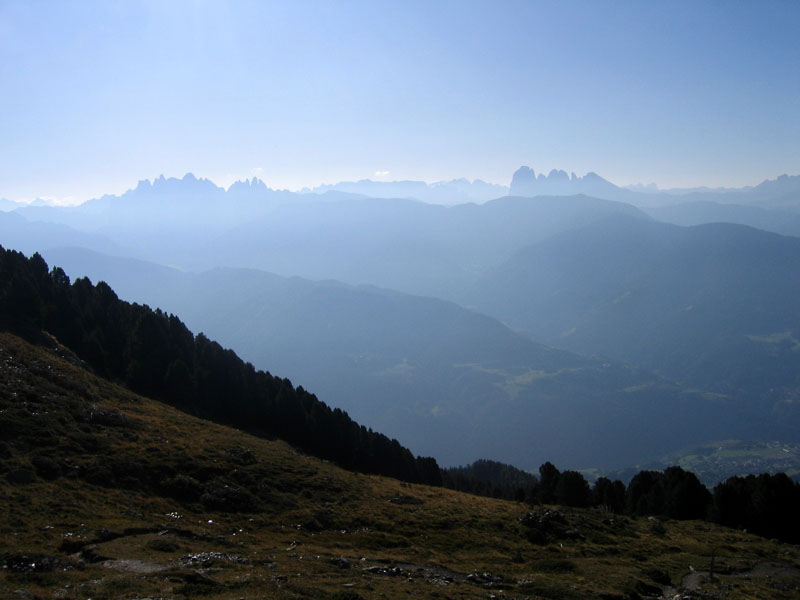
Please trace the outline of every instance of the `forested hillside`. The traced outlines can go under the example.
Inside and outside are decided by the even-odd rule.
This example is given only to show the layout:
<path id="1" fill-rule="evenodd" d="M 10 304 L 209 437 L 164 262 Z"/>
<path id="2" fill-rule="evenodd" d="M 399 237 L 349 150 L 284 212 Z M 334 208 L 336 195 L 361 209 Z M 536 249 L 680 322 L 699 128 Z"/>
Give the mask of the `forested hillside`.
<path id="1" fill-rule="evenodd" d="M 110 287 L 102 282 L 94 285 L 85 277 L 72 282 L 58 266 L 51 271 L 41 256 L 35 254 L 29 258 L 15 251 L 0 249 L 0 327 L 41 342 L 44 331 L 75 352 L 100 375 L 123 383 L 135 391 L 169 403 L 193 414 L 236 426 L 255 434 L 279 437 L 310 453 L 332 460 L 343 466 L 371 473 L 380 473 L 406 480 L 440 484 L 441 478 L 435 459 L 416 457 L 396 441 L 358 425 L 343 411 L 329 407 L 301 387 L 295 388 L 290 381 L 256 369 L 202 334 L 194 336 L 177 317 L 148 307 L 121 301 Z"/>

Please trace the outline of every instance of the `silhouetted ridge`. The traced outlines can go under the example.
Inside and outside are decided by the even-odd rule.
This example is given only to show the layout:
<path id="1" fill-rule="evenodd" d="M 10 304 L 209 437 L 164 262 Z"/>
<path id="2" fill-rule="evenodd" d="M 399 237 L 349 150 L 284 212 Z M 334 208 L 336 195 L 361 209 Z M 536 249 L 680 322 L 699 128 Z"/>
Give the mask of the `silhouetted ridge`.
<path id="1" fill-rule="evenodd" d="M 589 172 L 583 177 L 577 176 L 574 172 L 569 174 L 565 171 L 553 169 L 546 176 L 542 173 L 536 174 L 532 168 L 523 165 L 513 175 L 508 194 L 514 196 L 565 195 L 585 194 L 594 197 L 619 200 L 628 198 L 630 192 L 616 186 L 593 172 Z"/>
<path id="2" fill-rule="evenodd" d="M 21 253 L 0 248 L 0 327 L 33 340 L 43 341 L 42 330 L 55 336 L 102 376 L 122 382 L 134 391 L 160 400 L 193 414 L 225 423 L 258 435 L 276 436 L 314 455 L 334 461 L 344 467 L 415 482 L 441 485 L 441 473 L 433 458 L 417 458 L 397 442 L 357 424 L 341 409 L 332 409 L 301 387 L 294 388 L 290 381 L 256 369 L 202 334 L 195 335 L 175 316 L 140 305 L 123 302 L 104 281 L 94 285 L 85 277 L 72 283 L 60 267 L 50 270 L 39 253 L 27 258 Z"/>

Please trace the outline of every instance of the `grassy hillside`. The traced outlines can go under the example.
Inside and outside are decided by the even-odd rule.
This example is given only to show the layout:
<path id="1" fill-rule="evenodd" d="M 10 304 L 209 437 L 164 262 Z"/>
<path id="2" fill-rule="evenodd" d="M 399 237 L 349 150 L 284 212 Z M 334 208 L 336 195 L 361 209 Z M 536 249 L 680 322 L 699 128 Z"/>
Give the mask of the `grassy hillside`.
<path id="1" fill-rule="evenodd" d="M 164 404 L 134 394 L 86 371 L 72 353 L 54 342 L 51 349 L 36 347 L 6 333 L 0 335 L 0 570 L 0 597 L 41 598 L 391 598 L 402 597 L 631 598 L 674 594 L 681 585 L 700 588 L 707 597 L 794 598 L 800 589 L 800 549 L 704 523 L 633 519 L 592 511 L 537 508 L 341 470 L 328 462 L 300 454 L 282 442 L 266 440 L 186 415 Z M 701 573 L 709 568 L 714 554 L 715 580 Z"/>

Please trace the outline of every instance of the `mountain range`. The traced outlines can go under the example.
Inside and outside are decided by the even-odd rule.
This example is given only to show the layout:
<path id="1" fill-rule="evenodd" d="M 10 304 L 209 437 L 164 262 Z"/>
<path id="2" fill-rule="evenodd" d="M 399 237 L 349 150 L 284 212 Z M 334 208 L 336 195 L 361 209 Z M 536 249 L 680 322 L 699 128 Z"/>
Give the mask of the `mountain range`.
<path id="1" fill-rule="evenodd" d="M 594 172 L 581 176 L 554 168 L 546 175 L 522 165 L 512 176 L 509 186 L 464 178 L 428 183 L 421 181 L 377 181 L 366 179 L 321 185 L 294 192 L 273 189 L 257 178 L 235 181 L 227 190 L 204 178 L 199 179 L 189 172 L 181 179 L 161 175 L 152 181 L 142 179 L 136 187 L 121 195 L 130 198 L 141 198 L 151 192 L 158 194 L 192 195 L 196 199 L 214 197 L 218 201 L 224 197 L 238 209 L 243 209 L 244 199 L 248 199 L 260 209 L 282 202 L 313 201 L 323 198 L 346 198 L 350 197 L 414 199 L 428 203 L 448 205 L 485 202 L 504 196 L 572 195 L 583 194 L 604 199 L 617 200 L 643 207 L 655 207 L 704 201 L 725 204 L 759 205 L 763 208 L 799 210 L 800 177 L 784 174 L 756 185 L 739 188 L 715 188 L 703 187 L 660 189 L 654 185 L 617 186 Z M 38 198 L 29 204 L 0 198 L 0 211 L 34 208 L 60 208 Z M 94 210 L 105 201 L 113 201 L 115 196 L 107 195 L 83 203 Z M 49 210 L 31 212 L 35 217 L 50 220 L 55 218 Z"/>
<path id="2" fill-rule="evenodd" d="M 624 466 L 632 455 L 652 457 L 709 439 L 707 435 L 766 435 L 764 428 L 751 428 L 740 412 L 747 409 L 737 400 L 690 391 L 666 379 L 607 359 L 589 358 L 546 347 L 516 333 L 495 320 L 448 302 L 365 286 L 355 287 L 335 282 L 316 282 L 244 269 L 218 269 L 198 274 L 184 273 L 151 264 L 67 249 L 45 252 L 46 260 L 64 267 L 71 274 L 82 273 L 108 282 L 126 299 L 158 306 L 180 315 L 189 326 L 233 348 L 254 365 L 290 377 L 366 425 L 401 440 L 417 453 L 434 456 L 445 465 L 465 464 L 487 454 L 499 460 L 531 468 L 550 458 L 562 464 L 589 466 Z"/>
<path id="3" fill-rule="evenodd" d="M 224 189 L 194 176 L 143 182 L 122 196 L 105 196 L 76 207 L 31 206 L 0 214 L 0 243 L 31 253 L 38 251 L 73 275 L 108 281 L 121 296 L 178 314 L 194 329 L 206 331 L 261 368 L 284 374 L 370 425 L 449 465 L 494 457 L 529 469 L 550 458 L 570 467 L 621 467 L 723 438 L 799 440 L 797 405 L 800 330 L 791 301 L 797 296 L 797 238 L 752 228 L 752 224 L 794 233 L 797 178 L 786 176 L 745 190 L 676 193 L 623 190 L 593 174 L 581 178 L 557 171 L 543 177 L 524 167 L 516 172 L 510 189 L 522 195 L 448 206 L 406 198 L 368 197 L 345 185 L 301 193 L 272 190 L 256 178 Z M 567 194 L 579 190 L 626 200 Z M 415 182 L 402 182 L 397 189 L 423 189 Z M 448 183 L 472 189 L 482 183 Z"/>
<path id="4" fill-rule="evenodd" d="M 468 203 L 482 203 L 509 194 L 509 188 L 503 185 L 488 183 L 479 179 L 471 181 L 465 178 L 428 184 L 422 181 L 394 181 L 388 182 L 365 179 L 354 182 L 342 182 L 331 185 L 322 185 L 309 190 L 317 195 L 334 191 L 360 195 L 375 198 L 401 198 L 414 199 L 426 202 L 449 205 Z"/>
<path id="5" fill-rule="evenodd" d="M 541 173 L 537 176 L 534 170 L 526 166 L 521 166 L 513 175 L 509 191 L 510 195 L 531 197 L 536 196 L 567 195 L 582 194 L 599 198 L 618 200 L 632 200 L 637 193 L 618 187 L 593 172 L 588 173 L 583 177 L 578 177 L 575 173 L 567 174 L 564 170 L 552 169 L 547 176 Z"/>

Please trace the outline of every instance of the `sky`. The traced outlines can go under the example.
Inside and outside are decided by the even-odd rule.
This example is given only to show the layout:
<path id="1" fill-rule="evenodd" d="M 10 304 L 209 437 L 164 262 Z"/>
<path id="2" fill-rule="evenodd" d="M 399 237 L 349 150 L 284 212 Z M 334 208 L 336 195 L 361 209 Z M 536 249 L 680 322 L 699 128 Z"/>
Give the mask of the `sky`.
<path id="1" fill-rule="evenodd" d="M 656 183 L 663 188 L 703 185 L 737 187 L 800 171 L 800 1 L 657 1 L 362 1 L 83 1 L 0 0 L 0 197 L 23 202 L 39 197 L 64 204 L 134 188 L 138 180 L 192 173 L 228 187 L 235 180 L 257 176 L 271 187 L 294 189 L 356 179 L 437 181 L 463 177 L 507 184 L 520 164 L 539 172 L 557 168 L 582 175 L 591 170 L 619 185 Z"/>

